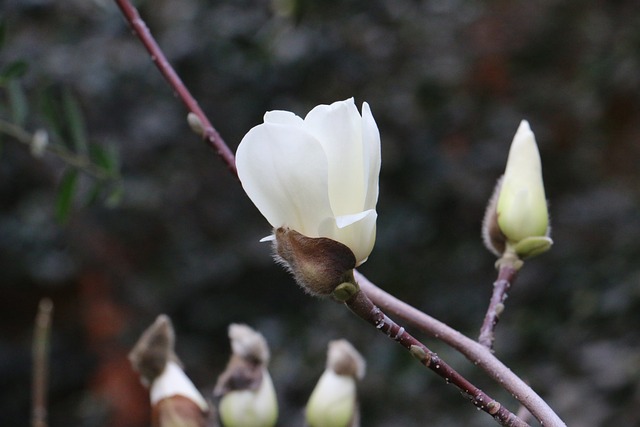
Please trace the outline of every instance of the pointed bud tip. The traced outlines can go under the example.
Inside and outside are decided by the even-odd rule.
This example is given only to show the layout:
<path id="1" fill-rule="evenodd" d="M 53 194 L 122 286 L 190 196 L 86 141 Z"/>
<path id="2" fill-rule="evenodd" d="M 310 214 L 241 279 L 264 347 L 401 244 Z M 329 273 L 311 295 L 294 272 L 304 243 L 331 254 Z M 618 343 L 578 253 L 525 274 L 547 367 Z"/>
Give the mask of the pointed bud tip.
<path id="1" fill-rule="evenodd" d="M 266 340 L 263 335 L 245 324 L 230 324 L 228 331 L 228 335 L 230 339 L 233 353 L 245 359 L 249 359 L 265 365 L 268 364 L 270 357 L 270 351 Z"/>
<path id="2" fill-rule="evenodd" d="M 162 313 L 156 319 L 153 324 L 144 331 L 131 351 L 128 356 L 134 370 L 140 373 L 143 380 L 146 384 L 150 384 L 158 376 L 162 373 L 168 361 L 176 359 L 174 351 L 175 341 L 175 333 L 170 318 Z"/>
<path id="3" fill-rule="evenodd" d="M 327 369 L 333 370 L 336 374 L 350 376 L 360 380 L 364 377 L 366 369 L 366 362 L 364 358 L 353 346 L 350 342 L 344 339 L 331 341 L 329 344 L 327 356 Z"/>

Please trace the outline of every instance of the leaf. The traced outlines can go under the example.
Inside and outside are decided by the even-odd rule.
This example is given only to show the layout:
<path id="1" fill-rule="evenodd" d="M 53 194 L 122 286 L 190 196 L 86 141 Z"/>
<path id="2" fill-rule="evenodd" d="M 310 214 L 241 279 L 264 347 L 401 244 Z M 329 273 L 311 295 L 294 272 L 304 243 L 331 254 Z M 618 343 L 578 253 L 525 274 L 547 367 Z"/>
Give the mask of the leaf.
<path id="1" fill-rule="evenodd" d="M 10 108 L 13 121 L 13 123 L 23 128 L 26 121 L 28 113 L 28 104 L 25 93 L 20 82 L 16 80 L 11 80 L 8 84 L 8 91 Z"/>
<path id="2" fill-rule="evenodd" d="M 65 90 L 62 97 L 62 101 L 66 122 L 68 126 L 71 140 L 77 153 L 87 153 L 87 136 L 86 132 L 85 121 L 77 99 L 73 96 L 69 90 Z"/>
<path id="3" fill-rule="evenodd" d="M 77 186 L 78 178 L 79 174 L 77 169 L 68 169 L 63 176 L 60 183 L 57 195 L 55 210 L 55 216 L 58 222 L 63 223 L 67 221 L 72 207 Z"/>
<path id="4" fill-rule="evenodd" d="M 63 136 L 63 125 L 60 119 L 58 104 L 53 86 L 44 90 L 40 96 L 39 103 L 40 110 L 50 127 L 49 131 L 53 136 L 53 140 L 59 141 L 63 141 L 62 134 Z"/>
<path id="5" fill-rule="evenodd" d="M 27 73 L 29 66 L 27 62 L 23 60 L 18 60 L 12 62 L 3 68 L 0 74 L 0 84 L 5 84 L 15 79 L 19 78 L 23 76 Z"/>
<path id="6" fill-rule="evenodd" d="M 93 206 L 98 201 L 99 197 L 103 190 L 103 183 L 100 181 L 95 181 L 92 186 L 87 195 L 84 201 L 85 207 Z"/>
<path id="7" fill-rule="evenodd" d="M 89 147 L 90 158 L 96 165 L 102 168 L 112 177 L 117 177 L 119 174 L 119 160 L 117 151 L 111 144 L 104 148 L 102 145 L 94 144 L 90 144 Z"/>

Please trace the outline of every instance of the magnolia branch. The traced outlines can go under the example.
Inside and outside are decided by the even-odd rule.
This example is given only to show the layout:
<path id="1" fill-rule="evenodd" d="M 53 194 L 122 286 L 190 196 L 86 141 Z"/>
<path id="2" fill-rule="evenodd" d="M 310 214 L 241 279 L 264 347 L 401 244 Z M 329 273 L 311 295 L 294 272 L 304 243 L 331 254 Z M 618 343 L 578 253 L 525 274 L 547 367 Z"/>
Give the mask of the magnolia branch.
<path id="1" fill-rule="evenodd" d="M 490 303 L 481 328 L 478 342 L 490 349 L 493 349 L 493 345 L 495 338 L 495 328 L 504 309 L 504 303 L 507 297 L 507 293 L 515 280 L 517 275 L 517 269 L 509 265 L 502 264 L 499 268 L 498 278 L 494 283 L 494 287 Z"/>
<path id="2" fill-rule="evenodd" d="M 544 426 L 563 427 L 567 426 L 541 397 L 518 376 L 493 355 L 489 349 L 447 325 L 389 294 L 376 286 L 360 273 L 355 270 L 354 275 L 360 287 L 372 300 L 376 304 L 385 310 L 425 333 L 447 344 L 461 353 L 469 360 L 489 374 L 492 378 L 513 395 Z"/>
<path id="3" fill-rule="evenodd" d="M 456 371 L 433 352 L 407 332 L 404 327 L 400 326 L 383 313 L 364 292 L 359 291 L 344 303 L 357 315 L 372 325 L 405 348 L 425 366 L 433 371 L 447 382 L 453 384 L 461 390 L 464 396 L 469 398 L 476 407 L 494 417 L 501 425 L 511 427 L 522 427 L 530 426 L 474 385 Z"/>
<path id="4" fill-rule="evenodd" d="M 234 155 L 207 117 L 168 61 L 166 57 L 150 32 L 146 24 L 141 18 L 136 8 L 127 0 L 115 0 L 133 31 L 138 37 L 151 56 L 154 63 L 186 107 L 197 119 L 190 119 L 192 127 L 196 127 L 204 140 L 216 151 L 233 175 L 237 177 Z"/>
<path id="5" fill-rule="evenodd" d="M 32 400 L 32 427 L 47 427 L 47 391 L 49 372 L 48 360 L 49 342 L 53 305 L 50 299 L 42 299 L 39 304 L 38 311 L 35 322 L 33 343 L 32 347 L 33 357 Z"/>
<path id="6" fill-rule="evenodd" d="M 566 425 L 542 399 L 530 387 L 494 356 L 488 348 L 469 338 L 454 329 L 390 295 L 375 286 L 359 273 L 355 272 L 356 278 L 361 288 L 375 304 L 426 333 L 444 342 L 461 353 L 484 370 L 506 389 L 542 423 L 546 426 L 561 427 Z M 234 176 L 237 176 L 234 155 L 213 127 L 199 106 L 170 65 L 136 10 L 128 0 L 115 0 L 132 29 L 150 53 L 152 59 L 169 84 L 174 89 L 188 109 L 197 119 L 192 127 L 201 127 L 203 137 L 217 152 Z M 413 344 L 419 346 L 414 348 L 414 353 L 421 350 L 431 354 L 423 345 Z M 394 335 L 400 330 L 396 325 Z"/>

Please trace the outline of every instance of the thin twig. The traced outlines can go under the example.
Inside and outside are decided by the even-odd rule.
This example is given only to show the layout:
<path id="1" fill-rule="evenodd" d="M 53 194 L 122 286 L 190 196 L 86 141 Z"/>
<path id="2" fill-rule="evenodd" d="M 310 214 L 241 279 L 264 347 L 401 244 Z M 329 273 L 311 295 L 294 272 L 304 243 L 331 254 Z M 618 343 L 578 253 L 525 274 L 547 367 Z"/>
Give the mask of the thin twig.
<path id="1" fill-rule="evenodd" d="M 152 60 L 169 84 L 180 98 L 190 112 L 194 114 L 199 120 L 203 138 L 217 153 L 226 165 L 231 173 L 237 177 L 234 155 L 222 138 L 210 122 L 198 103 L 186 87 L 178 75 L 172 67 L 161 49 L 150 32 L 147 26 L 140 16 L 136 8 L 127 0 L 115 0 L 134 33 L 141 41 L 151 56 Z"/>
<path id="2" fill-rule="evenodd" d="M 499 320 L 500 315 L 504 309 L 504 303 L 507 297 L 507 293 L 515 280 L 517 276 L 517 269 L 510 265 L 500 264 L 498 277 L 494 285 L 493 291 L 489 306 L 482 325 L 478 341 L 492 351 L 495 338 L 495 328 Z"/>
<path id="3" fill-rule="evenodd" d="M 32 427 L 47 427 L 47 396 L 49 369 L 49 345 L 52 313 L 53 309 L 53 302 L 49 299 L 45 298 L 40 301 L 37 315 L 35 320 L 34 335 L 32 350 L 33 354 L 32 402 Z"/>
<path id="4" fill-rule="evenodd" d="M 445 362 L 435 353 L 430 350 L 406 331 L 404 327 L 400 326 L 383 313 L 381 309 L 372 302 L 365 292 L 359 291 L 345 303 L 355 314 L 374 326 L 380 331 L 404 347 L 425 366 L 447 381 L 460 389 L 465 397 L 469 398 L 477 408 L 489 414 L 503 426 L 514 427 L 523 427 L 530 426 L 474 385 Z"/>
<path id="5" fill-rule="evenodd" d="M 99 166 L 92 162 L 90 158 L 85 155 L 77 154 L 58 144 L 47 144 L 45 148 L 46 151 L 56 156 L 65 163 L 78 169 L 92 177 L 102 181 L 117 179 L 117 175 L 110 172 L 104 168 Z M 4 134 L 10 137 L 14 140 L 25 145 L 32 146 L 34 135 L 21 127 L 7 121 L 0 119 L 0 134 Z"/>
<path id="6" fill-rule="evenodd" d="M 461 353 L 470 361 L 481 368 L 505 389 L 512 393 L 515 399 L 528 409 L 535 418 L 544 426 L 559 427 L 566 427 L 566 425 L 544 400 L 528 385 L 499 360 L 489 349 L 442 322 L 428 315 L 379 288 L 360 273 L 355 270 L 354 275 L 360 287 L 371 299 L 378 306 L 414 327 L 431 336 L 447 344 Z"/>

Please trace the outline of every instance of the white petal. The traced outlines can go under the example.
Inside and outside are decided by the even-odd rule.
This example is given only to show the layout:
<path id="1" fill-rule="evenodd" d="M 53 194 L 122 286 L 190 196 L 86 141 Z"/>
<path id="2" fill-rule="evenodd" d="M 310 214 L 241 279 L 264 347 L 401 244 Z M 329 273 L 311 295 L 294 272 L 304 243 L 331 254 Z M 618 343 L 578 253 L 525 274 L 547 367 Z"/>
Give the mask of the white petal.
<path id="1" fill-rule="evenodd" d="M 236 163 L 240 180 L 248 196 L 273 227 L 287 226 L 309 237 L 318 237 L 318 225 L 328 217 L 332 216 L 327 188 L 328 172 L 327 159 L 319 142 L 301 129 L 297 127 L 271 123 L 265 123 L 250 130 L 241 142 L 237 150 Z"/>
<path id="2" fill-rule="evenodd" d="M 377 214 L 375 210 L 368 210 L 356 214 L 341 216 L 325 220 L 320 227 L 320 231 L 321 235 L 343 243 L 351 249 L 356 257 L 357 266 L 365 262 L 373 249 L 376 235 L 376 224 Z"/>
<path id="3" fill-rule="evenodd" d="M 380 136 L 378 128 L 370 109 L 369 105 L 365 102 L 362 107 L 362 138 L 363 142 L 364 174 L 364 179 L 367 187 L 364 209 L 374 209 L 378 200 L 379 182 L 379 176 L 381 164 L 381 157 Z"/>
<path id="4" fill-rule="evenodd" d="M 288 125 L 299 127 L 303 126 L 304 122 L 302 118 L 289 111 L 276 110 L 265 113 L 264 118 L 264 123 L 268 123 Z"/>
<path id="5" fill-rule="evenodd" d="M 150 400 L 152 405 L 154 405 L 163 399 L 179 395 L 187 398 L 198 404 L 203 411 L 208 410 L 208 405 L 203 397 L 183 371 L 175 362 L 168 362 L 162 374 L 155 379 L 151 386 L 150 393 Z"/>
<path id="6" fill-rule="evenodd" d="M 362 142 L 362 124 L 360 115 L 352 99 L 327 105 L 320 105 L 311 110 L 305 118 L 305 126 L 320 142 L 326 154 L 329 166 L 329 195 L 333 211 L 335 216 L 357 213 L 364 209 L 366 193 L 363 169 Z"/>

